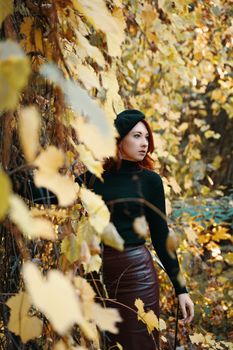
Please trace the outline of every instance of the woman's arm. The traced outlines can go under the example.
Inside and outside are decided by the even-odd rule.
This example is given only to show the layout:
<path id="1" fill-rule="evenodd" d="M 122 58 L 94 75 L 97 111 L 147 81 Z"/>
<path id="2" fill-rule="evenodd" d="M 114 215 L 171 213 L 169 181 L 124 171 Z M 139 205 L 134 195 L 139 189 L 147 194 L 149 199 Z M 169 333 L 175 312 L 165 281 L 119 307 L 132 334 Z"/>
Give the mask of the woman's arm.
<path id="1" fill-rule="evenodd" d="M 161 217 L 160 212 L 166 216 L 165 199 L 164 190 L 162 180 L 160 176 L 156 173 L 151 173 L 151 181 L 149 185 L 148 194 L 148 198 L 146 198 L 153 206 L 157 208 L 160 213 L 156 212 L 150 208 L 146 207 L 146 217 L 150 230 L 151 237 L 154 248 L 166 271 L 175 289 L 176 296 L 183 293 L 189 293 L 186 287 L 181 285 L 179 278 L 180 268 L 176 252 L 174 252 L 175 258 L 172 258 L 169 254 L 166 247 L 166 243 L 169 232 L 166 217 Z"/>

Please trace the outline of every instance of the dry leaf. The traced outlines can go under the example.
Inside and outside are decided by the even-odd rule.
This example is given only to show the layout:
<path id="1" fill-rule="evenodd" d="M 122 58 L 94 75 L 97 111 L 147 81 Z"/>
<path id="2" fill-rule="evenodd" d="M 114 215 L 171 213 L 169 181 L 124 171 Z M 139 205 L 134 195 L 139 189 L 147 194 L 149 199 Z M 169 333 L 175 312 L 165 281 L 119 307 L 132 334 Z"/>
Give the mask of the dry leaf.
<path id="1" fill-rule="evenodd" d="M 81 54 L 81 58 L 90 57 L 98 63 L 98 65 L 102 66 L 102 68 L 105 64 L 105 62 L 103 54 L 101 52 L 96 46 L 90 45 L 89 41 L 78 31 L 76 29 L 75 31 L 78 41 L 78 53 L 79 57 Z"/>
<path id="2" fill-rule="evenodd" d="M 39 167 L 39 169 L 35 174 L 34 178 L 36 186 L 41 187 L 45 187 L 52 191 L 58 198 L 60 206 L 66 206 L 70 205 L 75 201 L 77 197 L 77 193 L 79 186 L 69 177 L 58 173 L 58 169 L 61 168 L 64 162 L 64 156 L 63 151 L 58 149 L 54 146 L 49 146 L 45 151 L 41 152 L 34 162 L 35 165 Z"/>
<path id="3" fill-rule="evenodd" d="M 94 304 L 93 305 L 93 319 L 96 324 L 100 329 L 101 330 L 105 330 L 115 334 L 119 332 L 116 326 L 116 322 L 121 322 L 122 320 L 118 310 L 114 308 L 104 308 L 100 305 L 96 303 Z"/>
<path id="4" fill-rule="evenodd" d="M 178 242 L 177 237 L 173 229 L 170 226 L 169 231 L 169 233 L 166 242 L 166 248 L 169 255 L 174 259 L 176 258 L 176 250 L 178 246 Z"/>
<path id="5" fill-rule="evenodd" d="M 96 271 L 98 273 L 102 264 L 102 260 L 100 256 L 96 254 L 90 257 L 90 261 L 87 263 L 83 262 L 83 265 L 85 273 L 88 273 Z"/>
<path id="6" fill-rule="evenodd" d="M 167 329 L 166 323 L 163 319 L 159 318 L 159 330 L 161 331 L 165 329 Z"/>
<path id="7" fill-rule="evenodd" d="M 71 138 L 70 141 L 73 146 L 79 154 L 79 157 L 80 161 L 84 163 L 89 171 L 94 174 L 99 178 L 102 179 L 101 175 L 103 172 L 103 166 L 101 162 L 95 159 L 94 158 L 92 154 L 83 144 L 75 145 L 75 144 Z"/>
<path id="8" fill-rule="evenodd" d="M 43 218 L 33 218 L 24 201 L 18 196 L 13 193 L 10 197 L 10 210 L 9 212 L 10 218 L 14 224 L 18 226 L 22 233 L 28 237 L 33 239 L 38 238 L 53 240 L 55 239 L 55 233 L 51 222 Z"/>
<path id="9" fill-rule="evenodd" d="M 110 121 L 108 122 L 110 126 L 110 133 L 107 133 L 103 136 L 98 127 L 91 123 L 92 122 L 87 121 L 82 117 L 77 116 L 71 123 L 75 130 L 78 136 L 79 140 L 85 144 L 92 152 L 97 159 L 101 160 L 105 157 L 110 157 L 115 155 L 116 148 L 115 137 L 117 135 L 116 131 L 110 123 Z"/>
<path id="10" fill-rule="evenodd" d="M 143 216 L 135 218 L 134 223 L 133 221 L 133 226 L 134 230 L 140 237 L 145 238 L 149 233 L 149 229 L 148 224 L 146 220 L 145 216 Z"/>
<path id="11" fill-rule="evenodd" d="M 197 344 L 205 342 L 205 337 L 200 333 L 194 333 L 193 335 L 189 335 L 190 338 L 192 343 Z"/>
<path id="12" fill-rule="evenodd" d="M 83 204 L 88 213 L 88 217 L 90 224 L 94 227 L 97 232 L 101 234 L 106 226 L 108 225 L 110 218 L 110 214 L 108 209 L 106 205 L 100 196 L 87 189 L 83 188 L 81 188 L 80 193 L 80 197 Z"/>
<path id="13" fill-rule="evenodd" d="M 4 218 L 7 213 L 9 206 L 9 201 L 11 190 L 11 183 L 8 177 L 4 172 L 0 170 L 0 187 L 1 191 L 0 202 L 0 221 Z"/>
<path id="14" fill-rule="evenodd" d="M 118 9 L 114 12 L 112 16 L 107 7 L 104 0 L 92 0 L 91 2 L 87 2 L 84 0 L 77 1 L 73 0 L 73 5 L 80 13 L 84 15 L 97 31 L 100 30 L 105 33 L 107 40 L 109 54 L 113 56 L 121 56 L 121 51 L 120 47 L 125 37 L 124 33 L 125 23 L 124 18 L 122 14 L 122 10 Z M 97 12 L 100 15 L 95 16 Z"/>
<path id="15" fill-rule="evenodd" d="M 78 135 L 79 140 L 85 143 L 95 156 L 96 158 L 101 160 L 102 158 L 115 155 L 116 147 L 116 143 L 115 139 L 116 131 L 112 121 L 107 117 L 95 100 L 88 95 L 87 91 L 83 89 L 77 84 L 72 81 L 65 80 L 60 72 L 54 64 L 44 64 L 41 70 L 41 74 L 59 85 L 65 95 L 66 100 L 68 104 L 77 114 L 73 119 L 71 123 Z"/>
<path id="16" fill-rule="evenodd" d="M 88 66 L 78 63 L 76 63 L 75 66 L 75 73 L 76 73 L 78 78 L 83 84 L 87 90 L 89 90 L 93 88 L 100 89 L 100 86 L 98 77 L 94 70 L 90 65 Z"/>
<path id="17" fill-rule="evenodd" d="M 169 177 L 169 184 L 174 192 L 174 193 L 179 194 L 181 192 L 181 188 L 174 177 Z"/>
<path id="18" fill-rule="evenodd" d="M 46 281 L 36 266 L 32 262 L 28 262 L 23 265 L 23 275 L 26 287 L 32 299 L 33 304 L 46 316 L 53 326 L 56 331 L 61 335 L 63 335 L 76 323 L 79 325 L 89 339 L 93 338 L 93 333 L 84 318 L 82 313 L 80 300 L 70 280 L 59 271 L 57 270 L 51 270 L 48 272 Z"/>
<path id="19" fill-rule="evenodd" d="M 6 303 L 11 309 L 10 318 L 8 324 L 8 329 L 15 334 L 20 336 L 23 342 L 25 343 L 29 340 L 33 339 L 40 336 L 42 332 L 42 328 L 43 324 L 41 320 L 34 316 L 29 316 L 28 313 L 31 306 L 31 301 L 27 293 L 21 291 L 21 292 L 10 298 L 8 300 Z"/>
<path id="20" fill-rule="evenodd" d="M 79 260 L 80 256 L 80 242 L 76 235 L 72 234 L 68 236 L 67 236 L 62 240 L 61 249 L 61 253 L 64 254 L 67 259 L 71 264 Z"/>
<path id="21" fill-rule="evenodd" d="M 124 241 L 117 231 L 116 228 L 112 222 L 110 222 L 104 229 L 102 234 L 101 235 L 101 239 L 104 243 L 105 244 L 114 248 L 120 251 L 123 251 L 124 249 Z"/>
<path id="22" fill-rule="evenodd" d="M 92 306 L 94 302 L 95 294 L 95 293 L 91 285 L 87 281 L 87 280 L 79 276 L 78 276 L 74 278 L 74 284 L 75 286 L 79 292 L 79 296 L 82 302 L 83 307 L 83 311 L 86 319 L 91 319 L 92 315 Z"/>
<path id="23" fill-rule="evenodd" d="M 1 26 L 3 21 L 4 21 L 7 16 L 13 12 L 13 9 L 14 5 L 13 0 L 3 0 L 5 1 L 1 1 L 1 5 L 0 18 L 0 26 Z"/>
<path id="24" fill-rule="evenodd" d="M 189 242 L 195 243 L 197 239 L 197 235 L 195 231 L 190 227 L 186 227 L 185 229 L 185 233 Z"/>
<path id="25" fill-rule="evenodd" d="M 87 242 L 84 240 L 83 240 L 80 246 L 80 262 L 85 264 L 88 265 L 89 265 L 91 258 L 91 256 L 89 248 Z"/>
<path id="26" fill-rule="evenodd" d="M 20 93 L 27 83 L 30 72 L 30 63 L 28 58 L 18 44 L 10 40 L 0 42 L 0 112 L 7 110 L 13 110 L 17 105 L 20 95 Z"/>
<path id="27" fill-rule="evenodd" d="M 138 298 L 137 300 L 136 298 L 134 305 L 137 307 L 138 311 L 138 320 L 139 320 L 146 324 L 149 335 L 155 328 L 158 329 L 159 329 L 159 324 L 157 316 L 156 316 L 152 310 L 151 310 L 147 312 L 144 311 L 144 304 L 142 300 Z"/>
<path id="28" fill-rule="evenodd" d="M 39 133 L 41 124 L 40 117 L 40 116 L 37 110 L 34 106 L 30 106 L 32 107 L 26 107 L 21 109 L 19 113 L 19 134 L 21 143 L 25 157 L 28 162 L 32 162 L 35 158 L 38 151 L 40 147 L 39 140 Z"/>

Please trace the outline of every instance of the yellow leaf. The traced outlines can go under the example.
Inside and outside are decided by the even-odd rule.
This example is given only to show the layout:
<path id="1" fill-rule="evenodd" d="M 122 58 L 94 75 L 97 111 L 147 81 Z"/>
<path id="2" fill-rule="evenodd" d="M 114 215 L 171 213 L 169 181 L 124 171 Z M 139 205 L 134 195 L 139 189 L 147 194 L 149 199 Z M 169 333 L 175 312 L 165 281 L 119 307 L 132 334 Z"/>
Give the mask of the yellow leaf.
<path id="1" fill-rule="evenodd" d="M 186 282 L 184 277 L 181 272 L 180 270 L 177 276 L 177 280 L 179 283 L 181 287 L 182 287 L 186 286 Z"/>
<path id="2" fill-rule="evenodd" d="M 47 279 L 45 281 L 42 275 L 36 266 L 32 262 L 28 262 L 23 265 L 23 275 L 26 287 L 31 297 L 33 304 L 46 316 L 53 326 L 55 330 L 61 335 L 63 335 L 76 323 L 79 325 L 89 339 L 92 338 L 93 334 L 84 318 L 82 313 L 80 300 L 70 280 L 59 271 L 57 270 L 50 270 L 47 275 Z"/>
<path id="3" fill-rule="evenodd" d="M 69 350 L 69 346 L 68 348 L 65 343 L 61 340 L 58 342 L 57 342 L 53 348 L 53 350 Z"/>
<path id="4" fill-rule="evenodd" d="M 39 134 L 41 123 L 40 116 L 36 108 L 32 106 L 31 107 L 27 107 L 20 110 L 19 115 L 19 134 L 21 143 L 25 157 L 28 162 L 32 162 L 35 158 L 38 151 L 40 147 L 39 140 Z"/>
<path id="5" fill-rule="evenodd" d="M 73 234 L 71 234 L 63 239 L 62 241 L 61 248 L 61 253 L 64 254 L 67 259 L 70 263 L 74 263 L 75 261 L 79 260 L 80 256 L 80 243 L 76 236 Z"/>
<path id="6" fill-rule="evenodd" d="M 220 155 L 217 155 L 214 159 L 212 163 L 213 164 L 211 164 L 214 169 L 215 170 L 219 169 L 219 168 L 221 165 L 223 159 L 222 158 Z"/>
<path id="7" fill-rule="evenodd" d="M 84 268 L 84 270 L 86 274 L 92 272 L 96 271 L 98 273 L 100 269 L 102 262 L 102 260 L 98 254 L 91 256 L 89 262 L 87 263 L 83 262 L 82 264 Z"/>
<path id="8" fill-rule="evenodd" d="M 23 200 L 18 196 L 13 193 L 10 197 L 10 208 L 9 215 L 14 224 L 17 225 L 24 235 L 28 237 L 33 239 L 40 238 L 52 240 L 56 239 L 55 238 L 55 233 L 51 222 L 43 218 L 33 218 L 31 214 Z"/>
<path id="9" fill-rule="evenodd" d="M 152 310 L 151 310 L 147 312 L 144 311 L 144 304 L 142 300 L 138 298 L 139 299 L 136 299 L 134 304 L 138 310 L 137 315 L 138 313 L 138 320 L 139 320 L 146 324 L 149 335 L 155 328 L 158 329 L 159 329 L 159 324 L 157 316 L 156 316 Z"/>
<path id="10" fill-rule="evenodd" d="M 94 304 L 93 305 L 93 319 L 97 326 L 103 331 L 108 331 L 115 334 L 119 332 L 116 326 L 116 322 L 120 322 L 123 320 L 122 319 L 117 309 L 113 308 L 104 308 L 100 305 L 96 303 Z"/>
<path id="11" fill-rule="evenodd" d="M 108 225 L 110 218 L 110 213 L 106 205 L 102 199 L 100 195 L 98 195 L 87 189 L 83 188 L 81 188 L 80 193 L 80 197 L 83 204 L 88 213 L 88 217 L 90 224 L 94 227 L 97 232 L 101 234 L 106 226 Z"/>
<path id="12" fill-rule="evenodd" d="M 174 193 L 179 194 L 181 192 L 181 188 L 174 177 L 169 177 L 169 184 L 174 192 Z"/>
<path id="13" fill-rule="evenodd" d="M 224 259 L 227 263 L 228 264 L 231 266 L 233 266 L 233 252 L 229 252 L 224 255 Z"/>
<path id="14" fill-rule="evenodd" d="M 31 41 L 31 34 L 34 29 L 33 28 L 33 22 L 31 17 L 24 17 L 24 19 L 20 27 L 20 32 L 22 35 L 23 39 L 21 39 L 20 43 L 26 53 L 31 52 L 34 50 L 33 45 Z"/>
<path id="15" fill-rule="evenodd" d="M 87 350 L 87 348 L 82 346 L 77 346 L 73 347 L 72 345 L 70 348 L 70 345 L 65 343 L 61 340 L 57 342 L 53 348 L 53 350 Z"/>
<path id="16" fill-rule="evenodd" d="M 4 218 L 7 213 L 9 205 L 9 199 L 11 191 L 11 183 L 8 177 L 4 172 L 0 170 L 0 187 L 1 191 L 0 200 L 0 221 Z"/>
<path id="17" fill-rule="evenodd" d="M 91 2 L 87 2 L 83 0 L 78 1 L 72 0 L 73 5 L 80 13 L 84 15 L 97 31 L 99 30 L 105 33 L 107 40 L 108 50 L 110 55 L 115 56 L 121 56 L 121 51 L 120 47 L 124 39 L 124 33 L 125 23 L 123 19 L 122 11 L 120 8 L 116 9 L 116 13 L 113 13 L 113 17 L 108 10 L 104 0 L 92 0 Z M 100 15 L 95 16 L 97 12 Z"/>
<path id="18" fill-rule="evenodd" d="M 79 140 L 85 144 L 92 152 L 96 158 L 100 160 L 106 157 L 114 156 L 116 149 L 116 143 L 114 137 L 117 135 L 116 130 L 111 127 L 111 134 L 106 134 L 103 138 L 103 135 L 95 125 L 87 121 L 82 117 L 77 116 L 71 123 L 75 130 L 78 136 Z M 110 126 L 110 121 L 109 124 Z"/>
<path id="19" fill-rule="evenodd" d="M 91 256 L 89 248 L 87 243 L 84 239 L 81 243 L 80 248 L 80 262 L 88 266 L 89 266 L 91 260 Z"/>
<path id="20" fill-rule="evenodd" d="M 39 156 L 35 159 L 34 164 L 40 168 L 35 174 L 34 178 L 36 186 L 41 187 L 45 187 L 47 188 L 57 195 L 59 202 L 60 206 L 66 206 L 70 205 L 74 202 L 77 197 L 77 193 L 79 186 L 69 177 L 58 173 L 58 169 L 63 166 L 64 160 L 64 155 L 62 151 L 58 149 L 54 146 L 49 146 L 45 151 L 41 152 Z"/>
<path id="21" fill-rule="evenodd" d="M 79 140 L 87 145 L 97 159 L 103 159 L 104 157 L 115 156 L 116 146 L 116 142 L 115 137 L 117 133 L 112 120 L 107 117 L 104 112 L 94 99 L 89 96 L 86 90 L 83 89 L 77 84 L 72 81 L 65 80 L 60 72 L 54 64 L 46 64 L 40 70 L 41 74 L 60 86 L 65 95 L 66 101 L 77 115 L 73 114 L 73 118 L 70 122 L 77 134 Z"/>
<path id="22" fill-rule="evenodd" d="M 215 228 L 214 227 L 213 232 L 214 234 L 212 238 L 213 240 L 219 242 L 221 240 L 231 239 L 231 234 L 227 233 L 229 232 L 229 228 L 223 227 L 224 226 L 219 226 Z"/>
<path id="23" fill-rule="evenodd" d="M 167 341 L 167 340 L 162 334 L 161 339 L 162 341 L 166 343 Z"/>
<path id="24" fill-rule="evenodd" d="M 166 323 L 163 319 L 159 318 L 159 330 L 161 331 L 165 329 L 167 329 Z"/>
<path id="25" fill-rule="evenodd" d="M 101 234 L 101 239 L 104 243 L 104 244 L 112 247 L 120 251 L 123 251 L 124 249 L 124 241 L 122 237 L 120 236 L 112 222 L 110 222 L 104 229 L 102 235 Z"/>
<path id="26" fill-rule="evenodd" d="M 79 57 L 84 58 L 89 56 L 90 57 L 94 60 L 101 66 L 103 67 L 105 64 L 104 56 L 103 55 L 99 49 L 97 47 L 90 45 L 89 41 L 82 35 L 79 31 L 75 30 L 76 35 L 78 40 L 78 51 L 77 53 Z"/>
<path id="27" fill-rule="evenodd" d="M 19 99 L 20 93 L 27 83 L 30 71 L 30 64 L 29 60 L 24 53 L 18 44 L 10 40 L 8 40 L 0 43 L 0 112 L 7 110 L 11 110 L 16 107 Z"/>
<path id="28" fill-rule="evenodd" d="M 95 159 L 94 158 L 92 154 L 83 144 L 75 145 L 75 144 L 71 138 L 70 137 L 70 141 L 73 146 L 79 154 L 79 157 L 80 161 L 84 163 L 89 171 L 94 174 L 99 178 L 102 179 L 101 175 L 103 172 L 103 166 L 101 162 Z"/>
<path id="29" fill-rule="evenodd" d="M 197 239 L 197 235 L 195 231 L 190 227 L 186 227 L 185 229 L 185 233 L 188 239 L 188 241 L 195 243 Z"/>
<path id="30" fill-rule="evenodd" d="M 83 311 L 86 319 L 91 319 L 92 315 L 92 304 L 94 303 L 95 293 L 93 289 L 89 283 L 88 284 L 87 280 L 79 276 L 78 276 L 74 278 L 74 284 L 75 286 L 79 292 L 79 296 L 82 302 L 83 307 Z"/>
<path id="31" fill-rule="evenodd" d="M 205 337 L 200 333 L 194 333 L 193 335 L 189 335 L 190 338 L 192 343 L 197 344 L 205 342 Z"/>
<path id="32" fill-rule="evenodd" d="M 141 237 L 145 238 L 149 233 L 149 229 L 148 224 L 145 217 L 146 216 L 136 217 L 133 223 L 133 227 L 135 232 Z"/>
<path id="33" fill-rule="evenodd" d="M 10 318 L 8 324 L 8 329 L 15 334 L 20 336 L 23 342 L 25 343 L 29 340 L 33 339 L 40 336 L 42 332 L 42 321 L 35 316 L 31 317 L 27 314 L 31 306 L 31 301 L 27 293 L 21 291 L 21 292 L 10 298 L 8 300 L 6 303 L 11 309 Z"/>
<path id="34" fill-rule="evenodd" d="M 72 64 L 72 62 L 73 61 L 69 60 L 69 65 L 71 65 L 73 73 L 74 73 L 78 80 L 82 82 L 86 89 L 89 90 L 93 88 L 100 89 L 100 86 L 98 77 L 94 70 L 90 65 L 88 66 L 82 64 L 78 62 L 77 61 Z"/>
<path id="35" fill-rule="evenodd" d="M 116 345 L 119 350 L 123 350 L 123 348 L 120 343 L 117 342 Z"/>
<path id="36" fill-rule="evenodd" d="M 66 343 L 61 340 L 56 343 L 53 348 L 53 350 L 89 350 L 85 347 L 81 346 L 72 346 L 70 339 L 68 339 L 68 343 L 69 341 L 68 345 L 66 341 Z"/>
<path id="37" fill-rule="evenodd" d="M 34 34 L 34 38 L 36 51 L 41 53 L 42 55 L 44 50 L 43 47 L 43 38 L 41 28 L 36 28 Z"/>
<path id="38" fill-rule="evenodd" d="M 0 25 L 1 27 L 2 23 L 8 15 L 10 15 L 13 11 L 13 0 L 4 0 L 6 1 L 1 1 L 1 5 L 0 18 Z"/>
<path id="39" fill-rule="evenodd" d="M 176 258 L 176 257 L 175 253 L 178 246 L 178 241 L 177 236 L 172 227 L 169 227 L 169 233 L 166 242 L 166 248 L 169 255 L 174 259 Z"/>

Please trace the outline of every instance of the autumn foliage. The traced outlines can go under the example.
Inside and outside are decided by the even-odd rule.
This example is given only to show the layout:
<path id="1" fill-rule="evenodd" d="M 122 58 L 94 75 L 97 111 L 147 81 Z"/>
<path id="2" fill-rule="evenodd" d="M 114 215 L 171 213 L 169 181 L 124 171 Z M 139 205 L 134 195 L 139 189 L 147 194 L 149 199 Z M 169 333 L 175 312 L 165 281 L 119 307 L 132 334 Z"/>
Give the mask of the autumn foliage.
<path id="1" fill-rule="evenodd" d="M 110 221 L 110 214 L 101 197 L 74 181 L 75 177 L 88 170 L 101 179 L 104 158 L 116 155 L 116 135 L 113 123 L 116 114 L 125 108 L 137 108 L 143 110 L 153 131 L 157 169 L 164 181 L 171 234 L 166 246 L 171 255 L 177 249 L 182 270 L 195 305 L 195 319 L 192 325 L 179 324 L 180 349 L 232 349 L 232 277 L 230 271 L 233 264 L 232 235 L 233 198 L 230 189 L 233 178 L 232 146 L 233 116 L 233 13 L 231 1 L 176 1 L 66 0 L 30 1 L 6 0 L 0 6 L 0 123 L 1 147 L 0 190 L 1 250 L 3 266 L 0 270 L 2 283 L 1 289 L 0 348 L 6 349 L 38 347 L 42 349 L 69 350 L 101 349 L 101 334 L 105 331 L 116 333 L 120 315 L 114 308 L 107 308 L 98 301 L 108 299 L 107 292 L 97 295 L 87 277 L 101 271 L 101 248 L 102 242 L 122 251 L 124 242 Z M 135 301 L 135 318 L 146 324 L 149 335 L 155 327 L 160 330 L 163 349 L 173 349 L 174 341 L 176 299 L 170 283 L 162 269 L 158 274 L 161 282 L 161 300 L 162 314 L 159 321 L 152 311 L 146 311 L 140 298 Z M 143 217 L 135 221 L 135 231 L 144 236 L 148 235 L 146 223 Z M 47 189 L 40 201 L 35 200 L 34 190 L 42 188 Z M 49 193 L 53 193 L 57 203 L 50 201 Z M 148 238 L 148 246 L 155 255 Z"/>

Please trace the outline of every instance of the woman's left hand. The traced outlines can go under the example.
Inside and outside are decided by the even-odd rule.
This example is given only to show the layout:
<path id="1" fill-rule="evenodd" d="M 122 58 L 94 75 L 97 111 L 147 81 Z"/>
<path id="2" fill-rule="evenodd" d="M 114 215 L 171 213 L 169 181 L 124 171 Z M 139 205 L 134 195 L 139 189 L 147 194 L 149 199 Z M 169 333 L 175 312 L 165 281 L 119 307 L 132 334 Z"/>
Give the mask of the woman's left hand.
<path id="1" fill-rule="evenodd" d="M 182 319 L 184 322 L 185 323 L 189 323 L 193 320 L 194 316 L 194 304 L 191 299 L 188 293 L 183 293 L 178 295 L 178 298 L 181 310 L 184 318 Z"/>

